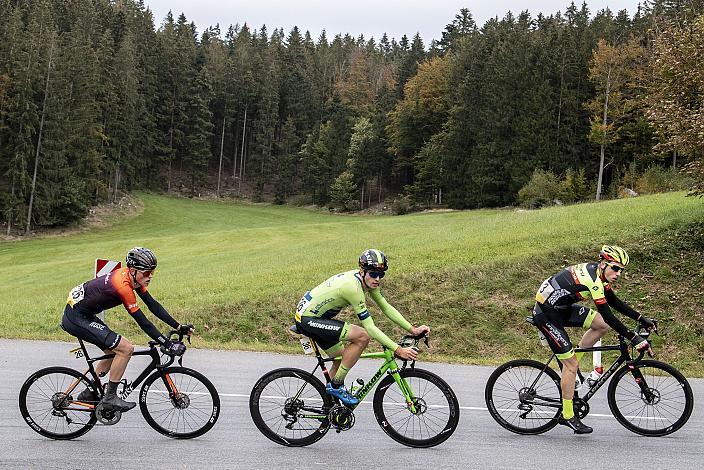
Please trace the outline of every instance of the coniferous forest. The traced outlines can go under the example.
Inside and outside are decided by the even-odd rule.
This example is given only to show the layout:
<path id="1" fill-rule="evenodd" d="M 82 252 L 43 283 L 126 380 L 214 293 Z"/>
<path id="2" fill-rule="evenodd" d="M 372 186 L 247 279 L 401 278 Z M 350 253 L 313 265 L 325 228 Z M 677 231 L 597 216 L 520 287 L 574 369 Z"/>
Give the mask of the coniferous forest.
<path id="1" fill-rule="evenodd" d="M 192 196 L 244 197 L 256 201 L 313 204 L 345 210 L 365 209 L 385 201 L 419 207 L 481 208 L 541 201 L 530 192 L 551 186 L 560 188 L 554 197 L 569 202 L 617 196 L 619 189 L 634 187 L 638 178 L 682 171 L 692 194 L 704 191 L 704 15 L 704 1 L 646 0 L 635 12 L 590 11 L 588 5 L 569 4 L 559 13 L 506 13 L 479 26 L 466 8 L 450 19 L 439 40 L 426 43 L 418 36 L 367 38 L 353 34 L 313 37 L 302 29 L 250 29 L 245 19 L 226 27 L 215 25 L 200 33 L 184 14 L 156 19 L 142 0 L 0 0 L 0 219 L 7 234 L 28 233 L 35 228 L 67 225 L 82 219 L 93 205 L 114 200 L 121 192 L 142 189 Z"/>

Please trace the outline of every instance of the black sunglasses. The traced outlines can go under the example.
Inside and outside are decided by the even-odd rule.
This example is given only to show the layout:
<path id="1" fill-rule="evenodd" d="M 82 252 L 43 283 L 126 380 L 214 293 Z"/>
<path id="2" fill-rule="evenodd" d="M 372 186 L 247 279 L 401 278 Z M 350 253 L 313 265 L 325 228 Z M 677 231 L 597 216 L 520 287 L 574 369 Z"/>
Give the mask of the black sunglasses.
<path id="1" fill-rule="evenodd" d="M 370 277 L 374 278 L 375 279 L 380 279 L 384 277 L 385 276 L 385 272 L 381 271 L 367 271 Z"/>
<path id="2" fill-rule="evenodd" d="M 620 272 L 625 269 L 624 267 L 612 264 L 606 264 L 615 272 Z"/>

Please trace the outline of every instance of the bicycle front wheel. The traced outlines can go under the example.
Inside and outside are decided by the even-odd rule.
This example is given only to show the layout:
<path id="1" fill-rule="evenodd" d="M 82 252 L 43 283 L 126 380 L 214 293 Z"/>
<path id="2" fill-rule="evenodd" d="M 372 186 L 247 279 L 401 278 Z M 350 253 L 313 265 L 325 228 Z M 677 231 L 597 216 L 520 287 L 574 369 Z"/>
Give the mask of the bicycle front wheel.
<path id="1" fill-rule="evenodd" d="M 293 368 L 275 369 L 261 377 L 251 391 L 249 404 L 251 416 L 257 428 L 269 439 L 284 446 L 297 447 L 309 445 L 321 439 L 329 430 L 330 424 L 327 414 L 332 405 L 332 400 L 326 392 L 322 382 L 306 371 Z"/>
<path id="2" fill-rule="evenodd" d="M 610 408 L 617 420 L 625 427 L 635 433 L 648 436 L 664 436 L 679 430 L 688 420 L 692 412 L 694 399 L 691 388 L 686 378 L 674 366 L 655 360 L 643 360 L 633 364 L 633 370 L 626 366 L 618 370 L 610 383 L 607 396 Z"/>
<path id="3" fill-rule="evenodd" d="M 97 421 L 92 407 L 75 401 L 77 395 L 87 387 L 93 389 L 93 385 L 77 371 L 64 367 L 49 367 L 36 372 L 29 377 L 20 389 L 19 398 L 19 408 L 26 423 L 36 432 L 46 437 L 63 440 L 76 438 L 88 432 Z"/>
<path id="4" fill-rule="evenodd" d="M 488 410 L 497 423 L 506 429 L 515 433 L 530 435 L 543 433 L 558 425 L 558 418 L 561 411 L 561 399 L 560 378 L 557 372 L 540 362 L 526 359 L 520 359 L 507 362 L 496 369 L 488 379 L 485 389 L 485 399 Z"/>
<path id="5" fill-rule="evenodd" d="M 218 393 L 212 383 L 202 374 L 192 369 L 181 367 L 170 367 L 161 371 L 157 371 L 148 377 L 141 389 L 139 399 L 140 409 L 147 423 L 158 432 L 171 438 L 184 439 L 194 438 L 202 435 L 209 431 L 217 421 L 220 410 L 220 401 Z"/>
<path id="6" fill-rule="evenodd" d="M 411 402 L 407 401 L 408 393 L 404 393 L 391 375 L 387 375 L 379 384 L 373 397 L 373 406 L 376 419 L 386 434 L 396 441 L 410 447 L 425 448 L 435 446 L 443 442 L 451 436 L 457 427 L 460 410 L 458 401 L 452 389 L 441 377 L 422 369 L 404 369 L 399 372 L 402 381 L 408 386 Z"/>

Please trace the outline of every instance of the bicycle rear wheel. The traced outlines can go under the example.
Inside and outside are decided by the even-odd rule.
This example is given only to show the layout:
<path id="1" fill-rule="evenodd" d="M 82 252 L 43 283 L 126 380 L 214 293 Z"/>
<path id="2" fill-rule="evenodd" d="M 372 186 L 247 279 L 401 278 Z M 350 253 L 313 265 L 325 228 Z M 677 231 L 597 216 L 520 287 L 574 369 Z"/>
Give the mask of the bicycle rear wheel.
<path id="1" fill-rule="evenodd" d="M 38 371 L 31 375 L 21 387 L 19 395 L 19 408 L 26 423 L 36 432 L 46 437 L 63 440 L 76 438 L 88 432 L 97 421 L 92 407 L 74 402 L 78 394 L 87 387 L 93 389 L 93 384 L 84 377 L 77 371 L 66 367 L 50 367 Z"/>
<path id="2" fill-rule="evenodd" d="M 293 368 L 275 369 L 266 374 L 257 381 L 250 394 L 250 413 L 256 426 L 267 438 L 281 445 L 294 447 L 310 445 L 320 439 L 329 431 L 330 424 L 327 414 L 333 403 L 321 381 L 306 371 Z"/>
<path id="3" fill-rule="evenodd" d="M 457 427 L 460 410 L 458 401 L 453 391 L 447 383 L 437 375 L 422 369 L 403 369 L 398 373 L 408 385 L 414 397 L 413 402 L 415 412 L 411 411 L 404 394 L 392 376 L 388 375 L 380 382 L 374 394 L 373 403 L 375 417 L 386 434 L 396 441 L 410 447 L 425 448 L 435 446 L 443 442 L 451 436 Z"/>
<path id="4" fill-rule="evenodd" d="M 142 387 L 140 393 L 139 402 L 141 411 L 148 424 L 158 432 L 171 438 L 188 439 L 203 435 L 213 427 L 218 418 L 220 410 L 220 401 L 217 391 L 211 382 L 202 374 L 194 370 L 183 367 L 169 367 L 162 371 L 158 371 L 149 376 Z"/>
<path id="5" fill-rule="evenodd" d="M 490 375 L 485 388 L 485 399 L 488 410 L 493 418 L 504 428 L 517 434 L 538 434 L 548 431 L 558 424 L 557 418 L 561 412 L 561 400 L 560 377 L 554 370 L 537 361 L 525 359 L 520 359 L 507 362 L 499 367 Z"/>
<path id="6" fill-rule="evenodd" d="M 643 360 L 633 364 L 634 368 L 624 367 L 618 370 L 610 383 L 607 396 L 610 408 L 617 420 L 625 427 L 635 433 L 648 436 L 664 436 L 679 430 L 688 420 L 692 412 L 694 399 L 691 388 L 686 378 L 674 366 L 655 360 Z"/>

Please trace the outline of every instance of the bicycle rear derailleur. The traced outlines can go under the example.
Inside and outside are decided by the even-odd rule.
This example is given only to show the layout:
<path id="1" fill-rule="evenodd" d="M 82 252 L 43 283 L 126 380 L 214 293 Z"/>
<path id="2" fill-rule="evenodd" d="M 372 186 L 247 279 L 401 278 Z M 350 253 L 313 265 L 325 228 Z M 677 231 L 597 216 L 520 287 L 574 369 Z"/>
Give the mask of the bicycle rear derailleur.
<path id="1" fill-rule="evenodd" d="M 329 412 L 328 415 L 330 422 L 338 433 L 352 428 L 355 422 L 355 417 L 353 411 L 349 408 L 343 405 L 337 404 L 332 407 Z"/>

